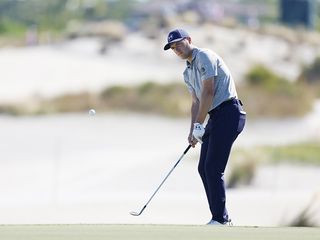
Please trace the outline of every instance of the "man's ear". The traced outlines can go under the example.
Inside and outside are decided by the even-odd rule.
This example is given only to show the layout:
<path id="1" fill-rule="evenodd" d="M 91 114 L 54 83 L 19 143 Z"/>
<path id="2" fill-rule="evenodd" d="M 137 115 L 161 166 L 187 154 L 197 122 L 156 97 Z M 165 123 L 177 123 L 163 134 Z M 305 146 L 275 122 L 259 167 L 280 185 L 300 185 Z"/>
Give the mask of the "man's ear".
<path id="1" fill-rule="evenodd" d="M 191 37 L 186 37 L 186 38 L 188 41 L 190 45 L 192 42 L 192 41 Z"/>

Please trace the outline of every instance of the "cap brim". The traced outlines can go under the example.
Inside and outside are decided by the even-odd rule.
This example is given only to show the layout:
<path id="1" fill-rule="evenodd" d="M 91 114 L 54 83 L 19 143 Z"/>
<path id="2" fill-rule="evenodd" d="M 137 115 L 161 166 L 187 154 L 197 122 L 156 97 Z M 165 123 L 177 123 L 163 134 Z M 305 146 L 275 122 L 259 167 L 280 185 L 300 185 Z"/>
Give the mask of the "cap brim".
<path id="1" fill-rule="evenodd" d="M 184 39 L 185 38 L 180 38 L 176 39 L 168 43 L 164 46 L 164 50 L 166 50 L 170 49 L 172 43 L 177 42 L 178 42 Z"/>

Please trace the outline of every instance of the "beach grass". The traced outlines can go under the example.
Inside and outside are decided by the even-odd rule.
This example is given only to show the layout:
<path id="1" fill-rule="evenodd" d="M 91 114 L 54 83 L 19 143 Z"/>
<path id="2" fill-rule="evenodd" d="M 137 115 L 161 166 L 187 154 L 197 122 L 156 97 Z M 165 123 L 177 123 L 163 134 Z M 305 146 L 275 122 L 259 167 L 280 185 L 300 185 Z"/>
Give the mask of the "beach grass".
<path id="1" fill-rule="evenodd" d="M 234 160 L 241 160 L 240 162 L 273 163 L 295 163 L 299 164 L 320 165 L 320 142 L 316 140 L 314 141 L 303 142 L 277 146 L 262 146 L 256 147 L 253 152 L 252 149 L 246 149 L 240 148 L 236 149 L 234 155 L 236 159 Z"/>

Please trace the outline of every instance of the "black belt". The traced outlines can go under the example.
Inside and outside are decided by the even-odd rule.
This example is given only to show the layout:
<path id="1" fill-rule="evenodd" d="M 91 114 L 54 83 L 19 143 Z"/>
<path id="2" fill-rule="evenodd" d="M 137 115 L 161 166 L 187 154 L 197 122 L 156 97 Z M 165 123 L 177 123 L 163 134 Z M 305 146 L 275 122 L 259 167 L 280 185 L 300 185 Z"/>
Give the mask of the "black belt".
<path id="1" fill-rule="evenodd" d="M 211 114 L 219 110 L 225 106 L 231 104 L 235 104 L 233 103 L 240 104 L 242 106 L 243 106 L 242 102 L 240 102 L 242 101 L 236 98 L 233 98 L 229 99 L 223 102 L 216 107 L 207 113 Z"/>

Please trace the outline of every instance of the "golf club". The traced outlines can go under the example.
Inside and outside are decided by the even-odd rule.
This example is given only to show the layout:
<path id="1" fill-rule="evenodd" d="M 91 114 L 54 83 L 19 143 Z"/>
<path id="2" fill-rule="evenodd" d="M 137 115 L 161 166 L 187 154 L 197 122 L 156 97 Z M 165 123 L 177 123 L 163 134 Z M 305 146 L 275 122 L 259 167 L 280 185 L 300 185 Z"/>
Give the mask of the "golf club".
<path id="1" fill-rule="evenodd" d="M 159 186 L 156 190 L 152 195 L 150 198 L 140 211 L 141 212 L 135 212 L 133 211 L 129 213 L 133 216 L 140 216 L 147 206 L 152 199 L 158 191 L 169 176 L 175 168 L 179 163 L 184 156 L 188 151 L 190 149 L 191 145 L 188 145 L 188 146 L 185 150 L 181 156 L 170 171 L 169 172 Z"/>

